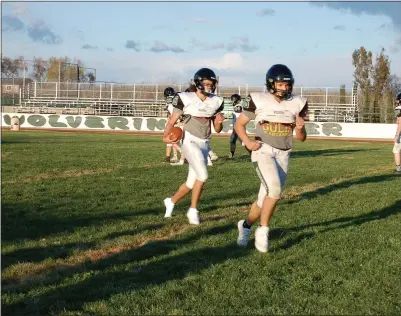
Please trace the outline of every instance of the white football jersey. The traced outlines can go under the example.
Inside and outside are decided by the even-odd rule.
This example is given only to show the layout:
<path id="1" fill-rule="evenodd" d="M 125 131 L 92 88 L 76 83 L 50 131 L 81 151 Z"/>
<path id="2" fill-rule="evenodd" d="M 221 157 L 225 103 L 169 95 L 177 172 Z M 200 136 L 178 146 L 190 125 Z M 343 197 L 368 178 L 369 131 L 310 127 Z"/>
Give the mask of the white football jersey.
<path id="1" fill-rule="evenodd" d="M 184 115 L 188 115 L 199 117 L 204 117 L 208 118 L 212 117 L 216 115 L 216 113 L 223 103 L 223 98 L 219 97 L 215 95 L 210 95 L 203 101 L 199 98 L 195 92 L 181 92 L 176 94 L 178 94 L 184 106 L 182 110 Z M 178 98 L 174 98 L 176 103 Z M 173 103 L 173 107 L 178 105 Z"/>
<path id="2" fill-rule="evenodd" d="M 296 115 L 300 113 L 306 104 L 307 100 L 302 97 L 294 94 L 290 100 L 283 100 L 279 103 L 270 93 L 264 92 L 260 93 L 251 93 L 250 95 L 256 107 L 254 110 L 255 116 L 255 121 L 259 122 L 264 121 L 282 123 L 295 123 Z M 244 107 L 244 110 L 248 110 L 245 106 L 249 105 L 249 101 Z"/>

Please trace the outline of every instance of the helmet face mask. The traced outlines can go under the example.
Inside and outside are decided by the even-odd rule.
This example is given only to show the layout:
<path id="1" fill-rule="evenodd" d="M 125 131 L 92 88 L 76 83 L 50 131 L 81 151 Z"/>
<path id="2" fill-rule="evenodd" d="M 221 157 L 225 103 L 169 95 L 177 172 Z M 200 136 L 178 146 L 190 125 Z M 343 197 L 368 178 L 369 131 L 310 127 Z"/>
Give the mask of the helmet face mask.
<path id="1" fill-rule="evenodd" d="M 287 66 L 280 64 L 276 64 L 269 69 L 266 74 L 266 87 L 269 93 L 270 93 L 282 100 L 287 100 L 291 98 L 293 86 L 295 81 L 291 71 Z"/>
<path id="2" fill-rule="evenodd" d="M 210 69 L 206 68 L 202 68 L 195 73 L 193 81 L 194 84 L 198 90 L 205 94 L 209 94 L 214 93 L 217 83 L 218 83 L 217 78 L 214 72 Z"/>
<path id="3" fill-rule="evenodd" d="M 395 101 L 396 106 L 400 106 L 401 104 L 401 92 L 397 94 Z"/>
<path id="4" fill-rule="evenodd" d="M 241 101 L 241 96 L 238 94 L 233 94 L 231 97 L 232 105 L 234 106 Z"/>
<path id="5" fill-rule="evenodd" d="M 172 97 L 175 93 L 174 89 L 171 87 L 167 87 L 164 91 L 164 98 L 167 99 L 170 97 Z"/>

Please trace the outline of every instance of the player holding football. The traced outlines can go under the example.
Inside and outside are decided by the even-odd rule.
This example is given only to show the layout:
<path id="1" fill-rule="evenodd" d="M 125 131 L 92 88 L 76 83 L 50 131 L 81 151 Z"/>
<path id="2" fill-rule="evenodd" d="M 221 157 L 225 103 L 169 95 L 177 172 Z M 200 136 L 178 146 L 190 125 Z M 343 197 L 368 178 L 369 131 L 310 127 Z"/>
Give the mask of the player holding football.
<path id="1" fill-rule="evenodd" d="M 258 198 L 253 204 L 246 220 L 239 221 L 237 226 L 239 231 L 237 242 L 239 246 L 246 247 L 251 233 L 253 224 L 260 218 L 260 225 L 255 232 L 255 247 L 259 252 L 268 252 L 268 237 L 270 220 L 281 197 L 288 170 L 289 159 L 292 148 L 293 133 L 295 130 L 295 138 L 304 142 L 306 138 L 305 121 L 307 114 L 308 106 L 305 98 L 292 94 L 294 79 L 292 72 L 287 66 L 280 64 L 275 64 L 266 72 L 266 82 L 267 92 L 252 93 L 243 101 L 243 111 L 235 124 L 235 130 L 248 149 L 252 150 L 251 158 L 261 182 Z M 251 120 L 255 120 L 255 141 L 251 141 L 247 135 L 245 127 Z"/>
<path id="2" fill-rule="evenodd" d="M 212 93 L 215 89 L 217 82 L 217 78 L 214 72 L 210 69 L 206 68 L 202 68 L 195 73 L 192 88 L 196 88 L 196 92 L 180 92 L 175 95 L 172 104 L 174 108 L 164 131 L 163 140 L 166 144 L 175 144 L 177 140 L 170 139 L 170 131 L 180 116 L 184 115 L 184 131 L 182 145 L 182 150 L 189 164 L 189 168 L 187 180 L 183 183 L 171 198 L 165 198 L 164 203 L 166 208 L 165 217 L 171 217 L 175 205 L 192 190 L 191 205 L 187 213 L 187 216 L 190 224 L 199 225 L 200 221 L 199 219 L 198 204 L 204 184 L 208 178 L 207 163 L 207 158 L 210 147 L 211 123 L 216 132 L 220 133 L 223 127 L 224 116 L 220 113 L 224 107 L 224 100 Z"/>

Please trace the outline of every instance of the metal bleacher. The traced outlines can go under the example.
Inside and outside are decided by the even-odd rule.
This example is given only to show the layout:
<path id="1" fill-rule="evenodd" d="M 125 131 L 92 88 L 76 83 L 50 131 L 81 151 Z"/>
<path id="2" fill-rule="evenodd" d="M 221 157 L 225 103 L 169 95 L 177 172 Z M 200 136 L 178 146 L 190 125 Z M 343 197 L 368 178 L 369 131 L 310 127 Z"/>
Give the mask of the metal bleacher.
<path id="1" fill-rule="evenodd" d="M 131 85 L 111 83 L 76 83 L 33 82 L 27 86 L 26 90 L 21 93 L 22 97 L 19 106 L 14 108 L 14 112 L 27 113 L 56 114 L 87 115 L 120 116 L 149 117 L 163 117 L 167 115 L 164 110 L 165 104 L 163 94 L 165 88 L 169 86 L 173 87 L 175 91 L 184 91 L 188 85 L 157 85 L 135 84 Z M 328 88 L 316 88 L 296 87 L 293 92 L 307 98 L 311 115 L 311 120 L 323 122 L 327 121 L 336 122 L 355 122 L 358 110 L 358 92 L 352 89 Z M 244 85 L 240 86 L 218 86 L 217 94 L 225 98 L 225 117 L 231 117 L 232 111 L 230 96 L 235 93 L 245 96 L 252 92 L 266 91 L 264 86 L 253 86 Z"/>

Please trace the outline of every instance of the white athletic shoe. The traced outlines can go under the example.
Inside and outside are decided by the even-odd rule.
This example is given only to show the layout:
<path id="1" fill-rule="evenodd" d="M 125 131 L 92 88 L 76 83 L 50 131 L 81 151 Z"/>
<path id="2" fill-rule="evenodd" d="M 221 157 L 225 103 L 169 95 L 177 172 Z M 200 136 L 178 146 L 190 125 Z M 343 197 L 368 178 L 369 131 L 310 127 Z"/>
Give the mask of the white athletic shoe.
<path id="1" fill-rule="evenodd" d="M 209 151 L 209 156 L 212 161 L 214 161 L 218 159 L 218 156 L 213 151 Z"/>
<path id="2" fill-rule="evenodd" d="M 213 164 L 211 159 L 208 155 L 207 160 L 207 166 L 213 166 Z"/>
<path id="3" fill-rule="evenodd" d="M 187 216 L 190 224 L 197 225 L 199 225 L 200 224 L 199 215 L 198 216 L 199 212 L 195 209 L 194 208 L 190 208 L 187 213 Z"/>
<path id="4" fill-rule="evenodd" d="M 165 216 L 163 217 L 167 218 L 172 216 L 172 214 L 174 207 L 175 204 L 172 203 L 171 198 L 166 198 L 164 201 L 164 202 L 166 209 Z"/>
<path id="5" fill-rule="evenodd" d="M 240 220 L 237 225 L 238 229 L 238 237 L 237 242 L 238 246 L 242 247 L 246 247 L 248 243 L 250 235 L 252 231 L 252 228 L 244 228 L 243 226 L 243 222 L 244 224 L 245 220 Z"/>
<path id="6" fill-rule="evenodd" d="M 258 227 L 255 231 L 255 246 L 258 251 L 263 252 L 267 252 L 268 250 L 268 238 L 269 228 L 267 227 Z"/>
<path id="7" fill-rule="evenodd" d="M 175 162 L 170 163 L 170 165 L 175 166 L 180 165 L 184 165 L 184 161 L 182 160 L 183 161 L 179 160 L 181 161 Z"/>

